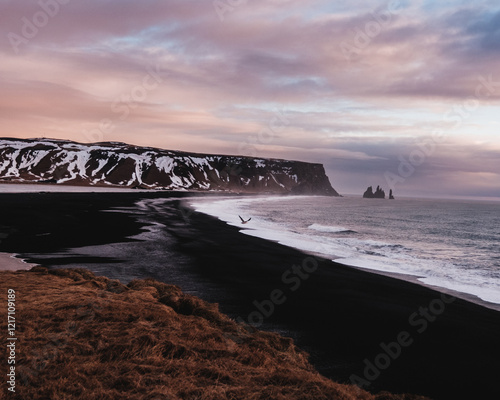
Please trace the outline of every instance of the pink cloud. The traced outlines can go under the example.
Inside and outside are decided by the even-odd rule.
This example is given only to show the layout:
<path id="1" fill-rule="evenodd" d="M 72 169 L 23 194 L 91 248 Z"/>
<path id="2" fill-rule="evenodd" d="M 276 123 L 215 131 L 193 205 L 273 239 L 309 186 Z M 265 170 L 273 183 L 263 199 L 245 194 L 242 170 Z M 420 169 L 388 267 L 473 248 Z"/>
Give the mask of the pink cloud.
<path id="1" fill-rule="evenodd" d="M 238 153 L 244 144 L 268 126 L 277 108 L 288 110 L 292 117 L 284 132 L 274 135 L 271 143 L 257 143 L 258 152 L 270 156 L 291 156 L 308 160 L 328 160 L 344 153 L 364 161 L 384 159 L 378 138 L 384 137 L 394 144 L 393 152 L 406 147 L 406 138 L 426 135 L 434 129 L 450 129 L 443 117 L 451 107 L 475 96 L 480 76 L 489 80 L 493 90 L 481 98 L 481 106 L 497 107 L 500 100 L 500 55 L 488 38 L 496 37 L 495 14 L 480 5 L 462 6 L 457 10 L 441 7 L 434 13 L 414 4 L 391 15 L 388 24 L 375 15 L 386 12 L 384 2 L 377 9 L 367 8 L 366 2 L 286 1 L 248 2 L 227 12 L 222 22 L 210 1 L 136 1 L 72 2 L 60 6 L 35 35 L 18 44 L 17 54 L 11 44 L 12 34 L 22 35 L 23 19 L 31 21 L 43 10 L 37 2 L 13 1 L 2 3 L 0 11 L 0 92 L 0 136 L 30 137 L 43 135 L 86 141 L 85 132 L 96 132 L 104 121 L 111 121 L 114 128 L 102 133 L 104 139 L 187 150 Z M 482 113 L 471 113 L 462 130 L 470 125 L 490 140 L 492 128 Z M 154 89 L 142 90 L 150 68 L 157 68 L 160 79 Z M 348 59 L 343 49 L 355 44 L 354 58 Z M 357 139 L 366 141 L 368 147 L 359 149 Z M 126 100 L 137 96 L 143 93 L 139 101 Z"/>

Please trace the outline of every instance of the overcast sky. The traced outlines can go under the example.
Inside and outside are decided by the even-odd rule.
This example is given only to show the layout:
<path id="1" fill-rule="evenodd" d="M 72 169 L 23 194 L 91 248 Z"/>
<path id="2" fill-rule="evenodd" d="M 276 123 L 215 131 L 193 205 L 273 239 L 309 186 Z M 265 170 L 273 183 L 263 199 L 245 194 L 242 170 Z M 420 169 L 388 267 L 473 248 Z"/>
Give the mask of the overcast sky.
<path id="1" fill-rule="evenodd" d="M 334 187 L 341 193 L 362 193 L 368 185 L 393 187 L 397 195 L 450 196 L 500 196 L 500 7 L 496 1 L 425 1 L 219 0 L 104 0 L 0 0 L 0 136 L 25 138 L 42 137 L 69 139 L 81 142 L 114 141 L 186 151 L 282 158 L 323 163 Z"/>

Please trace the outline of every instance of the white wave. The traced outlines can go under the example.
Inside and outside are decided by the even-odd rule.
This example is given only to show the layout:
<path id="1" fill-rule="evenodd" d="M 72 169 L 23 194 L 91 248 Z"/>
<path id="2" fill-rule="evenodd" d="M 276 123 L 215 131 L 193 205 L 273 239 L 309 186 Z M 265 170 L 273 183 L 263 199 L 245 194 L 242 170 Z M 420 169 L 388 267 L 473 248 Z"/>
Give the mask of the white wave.
<path id="1" fill-rule="evenodd" d="M 309 226 L 308 225 L 308 229 L 315 230 L 320 232 L 329 233 L 351 233 L 349 232 L 355 233 L 355 232 L 349 229 L 342 227 L 332 226 L 317 224 L 316 223 Z"/>
<path id="2" fill-rule="evenodd" d="M 427 285 L 450 289 L 455 291 L 474 295 L 485 301 L 493 303 L 500 304 L 500 291 L 497 285 L 491 283 L 476 276 L 477 277 L 472 277 L 472 282 L 468 283 L 464 283 L 460 280 L 456 280 L 439 277 L 428 277 L 417 279 L 421 282 Z"/>
<path id="3" fill-rule="evenodd" d="M 452 263 L 432 258 L 432 254 L 426 257 L 420 252 L 397 243 L 389 243 L 352 235 L 341 237 L 331 237 L 320 233 L 339 233 L 351 230 L 341 227 L 315 223 L 308 226 L 309 231 L 297 229 L 293 222 L 271 221 L 255 216 L 255 205 L 252 211 L 252 204 L 268 201 L 283 201 L 298 198 L 290 197 L 245 198 L 241 199 L 228 198 L 215 200 L 211 199 L 196 199 L 190 203 L 197 211 L 214 216 L 231 225 L 240 227 L 243 234 L 273 241 L 302 251 L 319 255 L 349 266 L 376 271 L 413 276 L 425 285 L 443 288 L 474 295 L 485 301 L 500 304 L 500 285 L 497 280 L 489 279 L 482 270 L 464 269 Z M 242 225 L 238 215 L 245 217 L 252 216 L 251 224 Z"/>

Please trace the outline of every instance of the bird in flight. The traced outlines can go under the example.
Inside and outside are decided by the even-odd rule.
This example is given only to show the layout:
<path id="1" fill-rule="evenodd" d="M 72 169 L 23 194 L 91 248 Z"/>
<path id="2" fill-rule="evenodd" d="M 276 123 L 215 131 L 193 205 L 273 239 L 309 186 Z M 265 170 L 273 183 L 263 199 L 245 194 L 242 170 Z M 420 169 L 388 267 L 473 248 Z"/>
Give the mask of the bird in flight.
<path id="1" fill-rule="evenodd" d="M 239 217 L 240 219 L 242 224 L 244 224 L 248 223 L 251 219 L 250 217 L 248 220 L 244 220 L 240 215 Z"/>

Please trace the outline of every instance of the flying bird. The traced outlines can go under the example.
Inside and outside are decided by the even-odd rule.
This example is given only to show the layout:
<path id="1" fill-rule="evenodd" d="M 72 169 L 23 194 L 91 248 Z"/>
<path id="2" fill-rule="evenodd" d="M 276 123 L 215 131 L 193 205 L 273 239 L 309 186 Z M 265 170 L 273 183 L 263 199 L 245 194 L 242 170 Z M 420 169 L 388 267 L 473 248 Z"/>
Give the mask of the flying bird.
<path id="1" fill-rule="evenodd" d="M 248 223 L 251 219 L 250 217 L 248 220 L 244 220 L 240 215 L 239 217 L 240 219 L 242 224 L 244 224 Z"/>

